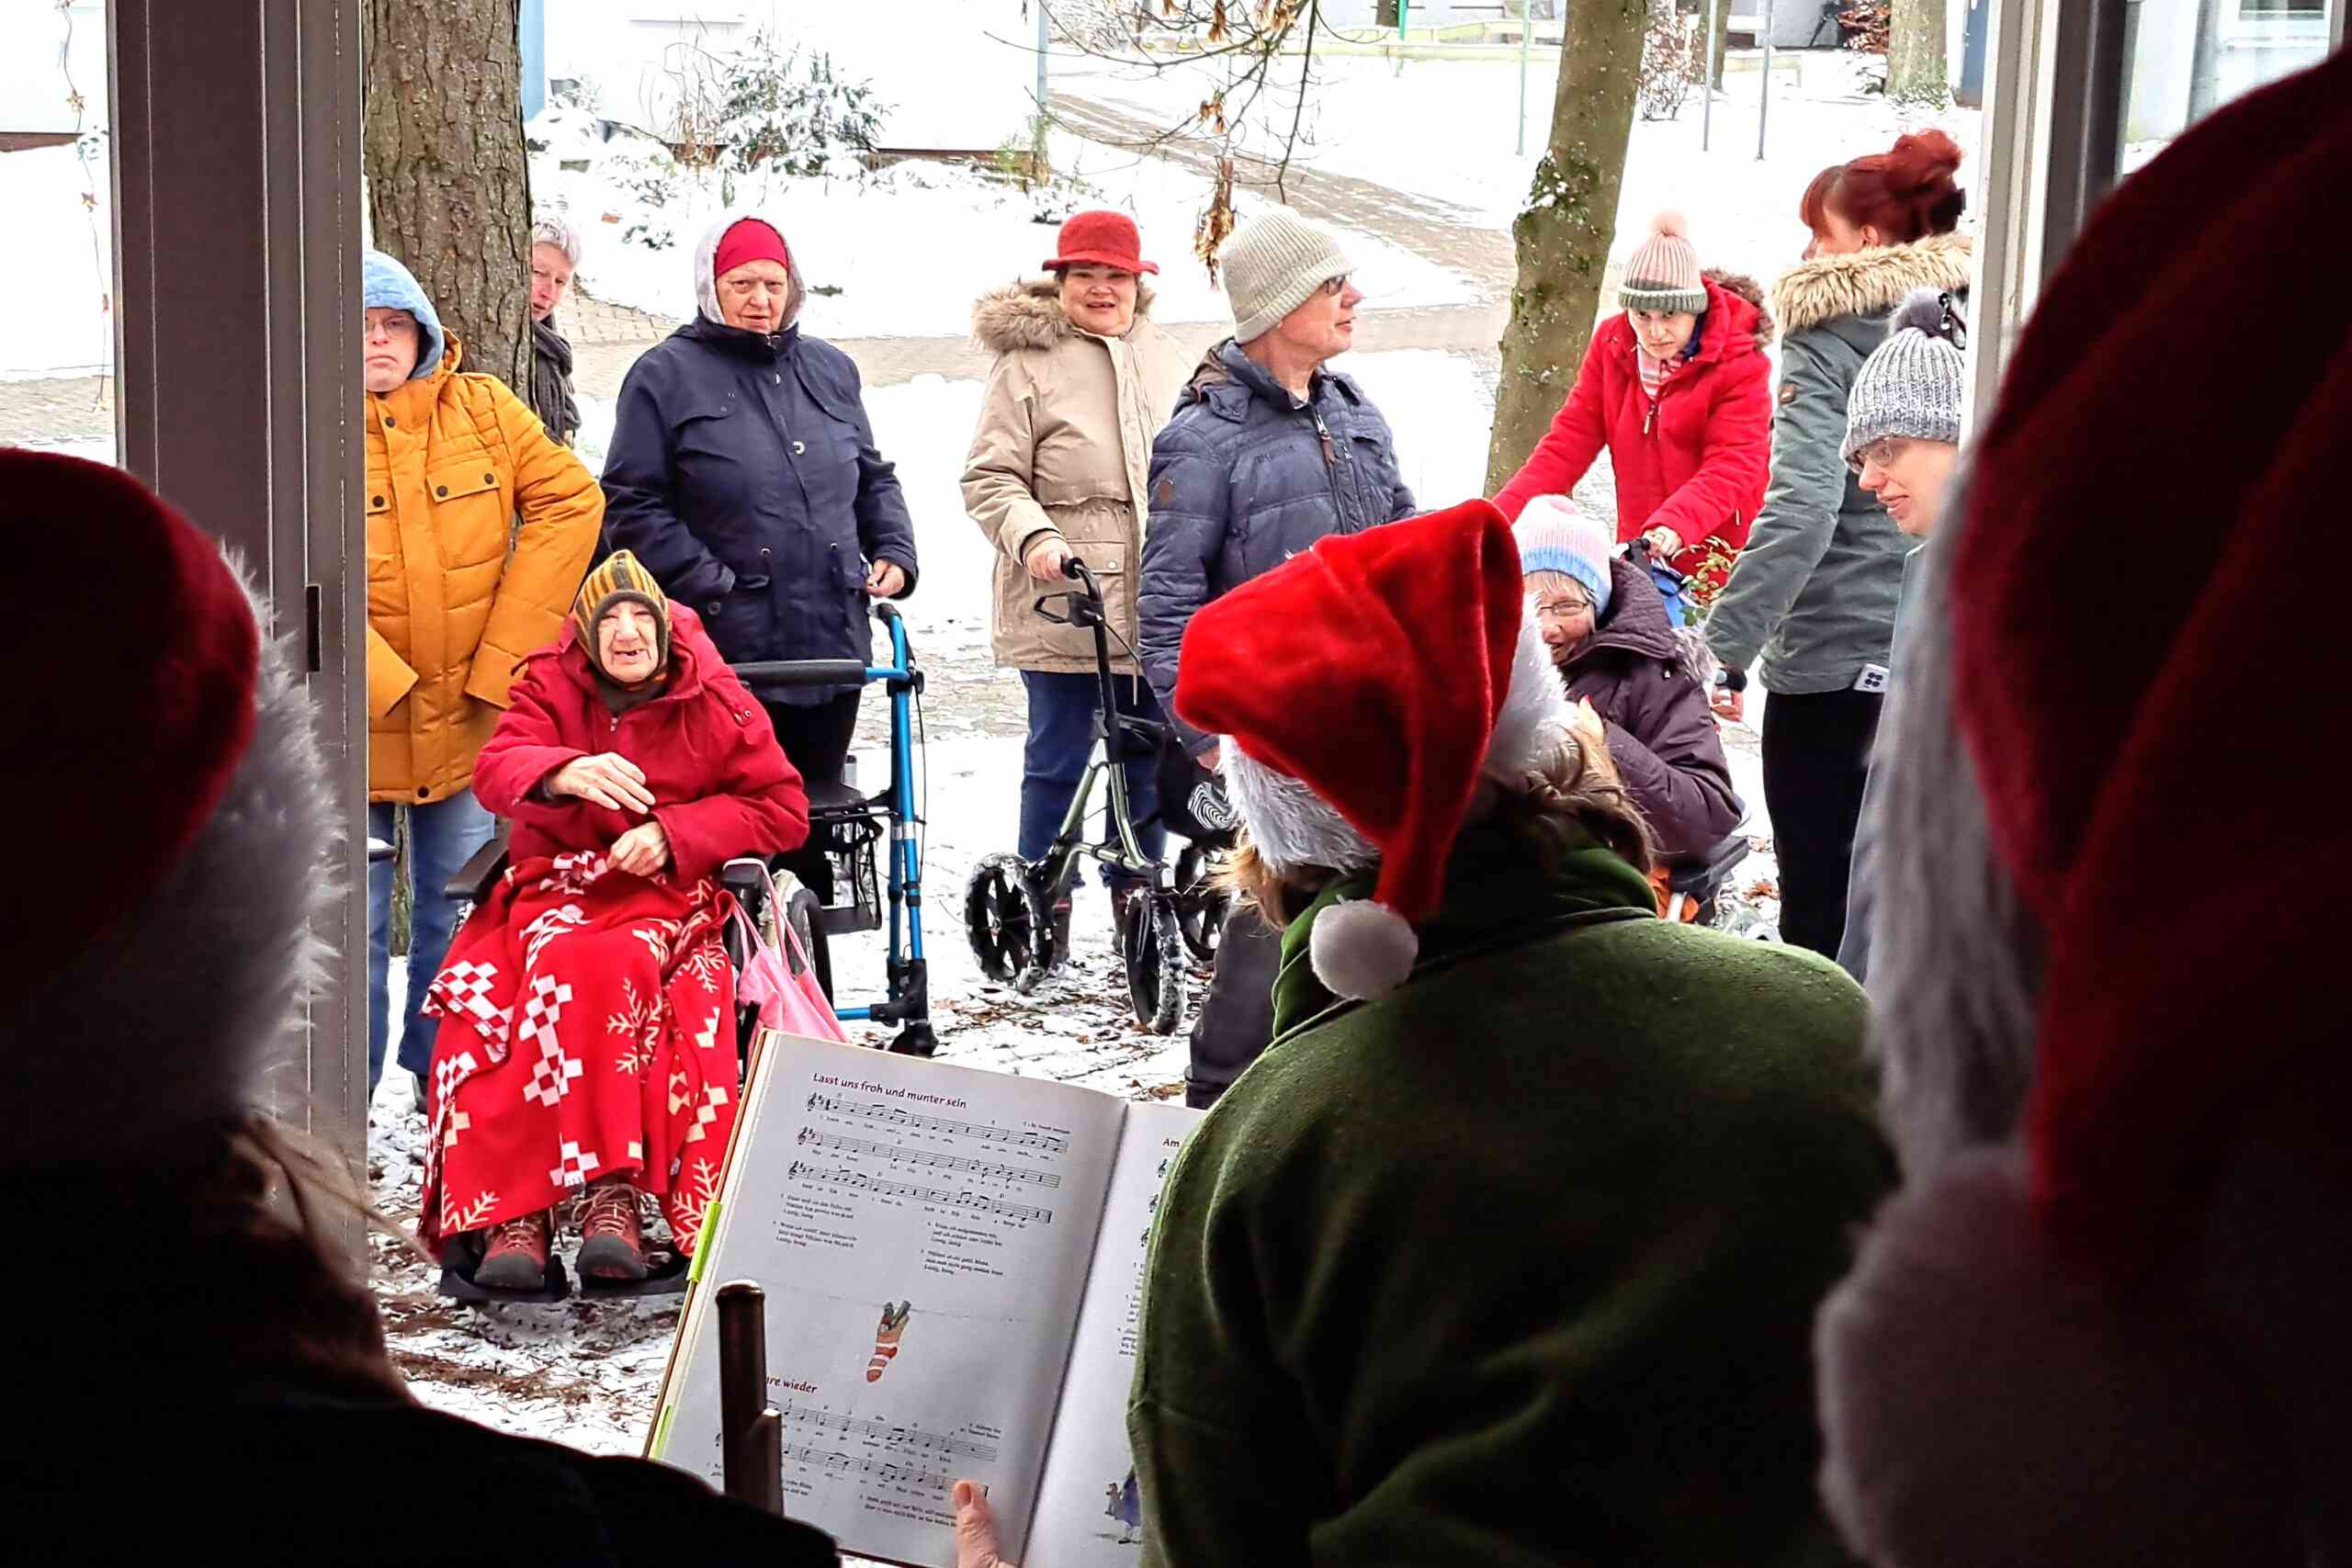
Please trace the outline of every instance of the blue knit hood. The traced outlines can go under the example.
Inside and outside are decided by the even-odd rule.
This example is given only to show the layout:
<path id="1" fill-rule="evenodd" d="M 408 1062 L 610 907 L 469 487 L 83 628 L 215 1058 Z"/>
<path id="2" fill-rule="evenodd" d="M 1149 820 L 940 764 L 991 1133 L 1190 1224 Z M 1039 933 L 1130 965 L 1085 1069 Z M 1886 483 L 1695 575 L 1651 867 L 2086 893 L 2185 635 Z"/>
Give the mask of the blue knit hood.
<path id="1" fill-rule="evenodd" d="M 363 309 L 396 309 L 409 311 L 420 328 L 420 348 L 417 361 L 409 379 L 424 378 L 439 367 L 447 347 L 447 336 L 431 302 L 412 273 L 399 261 L 380 251 L 369 250 L 362 253 Z"/>

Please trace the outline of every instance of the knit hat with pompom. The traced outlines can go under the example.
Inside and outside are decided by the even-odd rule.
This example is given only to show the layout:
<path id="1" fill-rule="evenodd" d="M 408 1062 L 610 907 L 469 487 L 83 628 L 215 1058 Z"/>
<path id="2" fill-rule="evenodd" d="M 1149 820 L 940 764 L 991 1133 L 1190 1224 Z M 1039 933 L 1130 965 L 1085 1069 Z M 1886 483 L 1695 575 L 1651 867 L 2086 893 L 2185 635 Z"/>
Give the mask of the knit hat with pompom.
<path id="1" fill-rule="evenodd" d="M 1623 309 L 1674 312 L 1704 313 L 1709 303 L 1697 256 L 1687 236 L 1687 223 L 1680 213 L 1668 209 L 1653 218 L 1647 237 L 1627 260 L 1618 300 Z"/>
<path id="2" fill-rule="evenodd" d="M 1840 455 L 1851 466 L 1862 449 L 1884 436 L 1959 444 L 1966 388 L 1961 324 L 1950 296 L 1932 288 L 1919 288 L 1908 295 L 1891 318 L 1889 335 L 1869 356 L 1857 375 L 1849 398 L 1849 425 Z"/>

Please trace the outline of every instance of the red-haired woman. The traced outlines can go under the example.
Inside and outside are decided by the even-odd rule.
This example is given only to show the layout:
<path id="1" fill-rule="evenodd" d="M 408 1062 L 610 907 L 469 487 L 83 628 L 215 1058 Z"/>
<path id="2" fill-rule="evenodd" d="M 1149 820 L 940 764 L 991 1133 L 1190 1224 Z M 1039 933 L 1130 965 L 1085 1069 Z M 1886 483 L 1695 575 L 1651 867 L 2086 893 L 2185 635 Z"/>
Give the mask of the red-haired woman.
<path id="1" fill-rule="evenodd" d="M 1771 697 L 1763 724 L 1764 785 L 1781 869 L 1782 937 L 1792 943 L 1834 955 L 1843 931 L 1852 837 L 1886 681 L 1903 563 L 1909 542 L 1841 458 L 1850 390 L 1863 361 L 1886 335 L 1889 317 L 1909 291 L 1923 286 L 1960 295 L 1969 283 L 1970 239 L 1955 231 L 1966 200 L 1954 179 L 1962 152 L 1940 130 L 1904 135 L 1890 151 L 1823 170 L 1804 193 L 1800 214 L 1812 235 L 1805 260 L 1774 284 L 1770 307 L 1784 333 L 1768 487 L 1746 551 L 1707 620 L 1708 643 L 1723 667 L 1718 712 L 1738 719 L 1746 671 L 1761 657 L 1759 680 Z"/>
<path id="2" fill-rule="evenodd" d="M 1660 558 L 1717 587 L 1747 538 L 1766 489 L 1770 423 L 1770 364 L 1763 353 L 1773 331 L 1756 284 L 1743 277 L 1701 269 L 1679 213 L 1663 212 L 1628 261 L 1618 298 L 1622 310 L 1597 328 L 1574 387 L 1544 438 L 1494 502 L 1513 521 L 1534 496 L 1567 493 L 1606 446 L 1616 482 L 1618 543 L 1645 536 Z"/>

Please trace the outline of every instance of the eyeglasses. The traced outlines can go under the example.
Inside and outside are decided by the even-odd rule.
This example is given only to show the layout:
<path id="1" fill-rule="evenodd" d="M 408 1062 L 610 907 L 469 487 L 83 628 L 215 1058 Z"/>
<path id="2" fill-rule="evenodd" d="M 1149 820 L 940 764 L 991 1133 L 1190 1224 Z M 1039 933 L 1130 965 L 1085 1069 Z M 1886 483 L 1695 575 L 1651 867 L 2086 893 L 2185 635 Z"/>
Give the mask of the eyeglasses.
<path id="1" fill-rule="evenodd" d="M 1536 613 L 1540 619 L 1556 622 L 1564 622 L 1591 613 L 1592 605 L 1589 598 L 1571 595 L 1564 595 L 1558 598 L 1537 603 Z"/>
<path id="2" fill-rule="evenodd" d="M 1350 284 L 1351 275 L 1343 274 L 1326 279 L 1320 287 L 1320 292 L 1325 295 L 1335 297 L 1343 293 Z"/>
<path id="3" fill-rule="evenodd" d="M 1905 437 L 1886 436 L 1868 444 L 1855 453 L 1851 462 L 1852 469 L 1859 475 L 1869 465 L 1874 465 L 1883 470 L 1902 457 L 1911 443 Z"/>

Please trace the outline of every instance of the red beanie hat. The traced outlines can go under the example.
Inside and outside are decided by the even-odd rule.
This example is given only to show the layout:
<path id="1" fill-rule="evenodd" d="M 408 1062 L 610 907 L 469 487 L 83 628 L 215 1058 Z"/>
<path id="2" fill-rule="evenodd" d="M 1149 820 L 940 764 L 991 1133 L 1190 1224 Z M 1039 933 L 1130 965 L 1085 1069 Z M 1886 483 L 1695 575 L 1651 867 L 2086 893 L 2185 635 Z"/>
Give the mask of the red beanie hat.
<path id="1" fill-rule="evenodd" d="M 0 900 L 0 1008 L 16 1000 L 136 902 L 211 815 L 254 733 L 259 639 L 250 600 L 215 543 L 119 469 L 72 457 L 0 448 L 0 523 L 19 582 L 28 586 L 0 626 L 9 676 L 0 701 L 11 766 L 0 772 L 0 818 L 24 826 L 12 897 Z"/>
<path id="2" fill-rule="evenodd" d="M 1313 933 L 1314 965 L 1340 996 L 1378 996 L 1405 978 L 1418 949 L 1411 930 L 1438 912 L 1450 851 L 1496 751 L 1521 764 L 1535 751 L 1534 719 L 1556 707 L 1560 692 L 1537 638 L 1527 637 L 1543 676 L 1524 683 L 1506 716 L 1521 651 L 1525 588 L 1509 524 L 1487 501 L 1475 500 L 1441 513 L 1317 542 L 1308 552 L 1222 596 L 1194 615 L 1185 634 L 1174 705 L 1187 725 L 1225 738 L 1241 756 L 1226 763 L 1254 839 L 1280 863 L 1313 863 L 1313 854 L 1273 840 L 1278 828 L 1241 783 L 1252 764 L 1305 786 L 1378 855 L 1379 876 L 1374 903 L 1340 905 L 1321 914 Z"/>
<path id="3" fill-rule="evenodd" d="M 1085 264 L 1103 265 L 1138 274 L 1158 274 L 1158 266 L 1141 257 L 1139 231 L 1134 220 L 1125 214 L 1100 209 L 1073 214 L 1060 227 L 1056 254 L 1043 265 L 1050 270 Z"/>
<path id="4" fill-rule="evenodd" d="M 782 236 L 770 223 L 757 218 L 743 218 L 731 224 L 722 235 L 716 249 L 713 268 L 714 280 L 749 262 L 767 260 L 790 268 L 789 254 Z"/>
<path id="5" fill-rule="evenodd" d="M 2128 1279 L 2150 1264 L 2255 1100 L 2298 1083 L 2341 1100 L 2352 1067 L 2335 975 L 2341 935 L 2312 902 L 2352 884 L 2352 822 L 2312 774 L 2326 687 L 2343 639 L 2305 578 L 2341 550 L 2344 498 L 2352 492 L 2352 292 L 2309 288 L 2311 259 L 2351 240 L 2352 164 L 2352 56 L 2343 55 L 2217 112 L 2118 189 L 2041 299 L 1983 437 L 1950 581 L 1957 717 L 1979 773 L 1995 847 L 2046 936 L 2035 1084 L 2026 1123 L 2034 1212 L 2054 1241 L 2111 1279 Z M 2222 299 L 2294 299 L 2293 316 L 2250 355 L 2246 332 L 2212 312 Z M 2118 389 L 2151 389 L 2119 407 Z"/>

